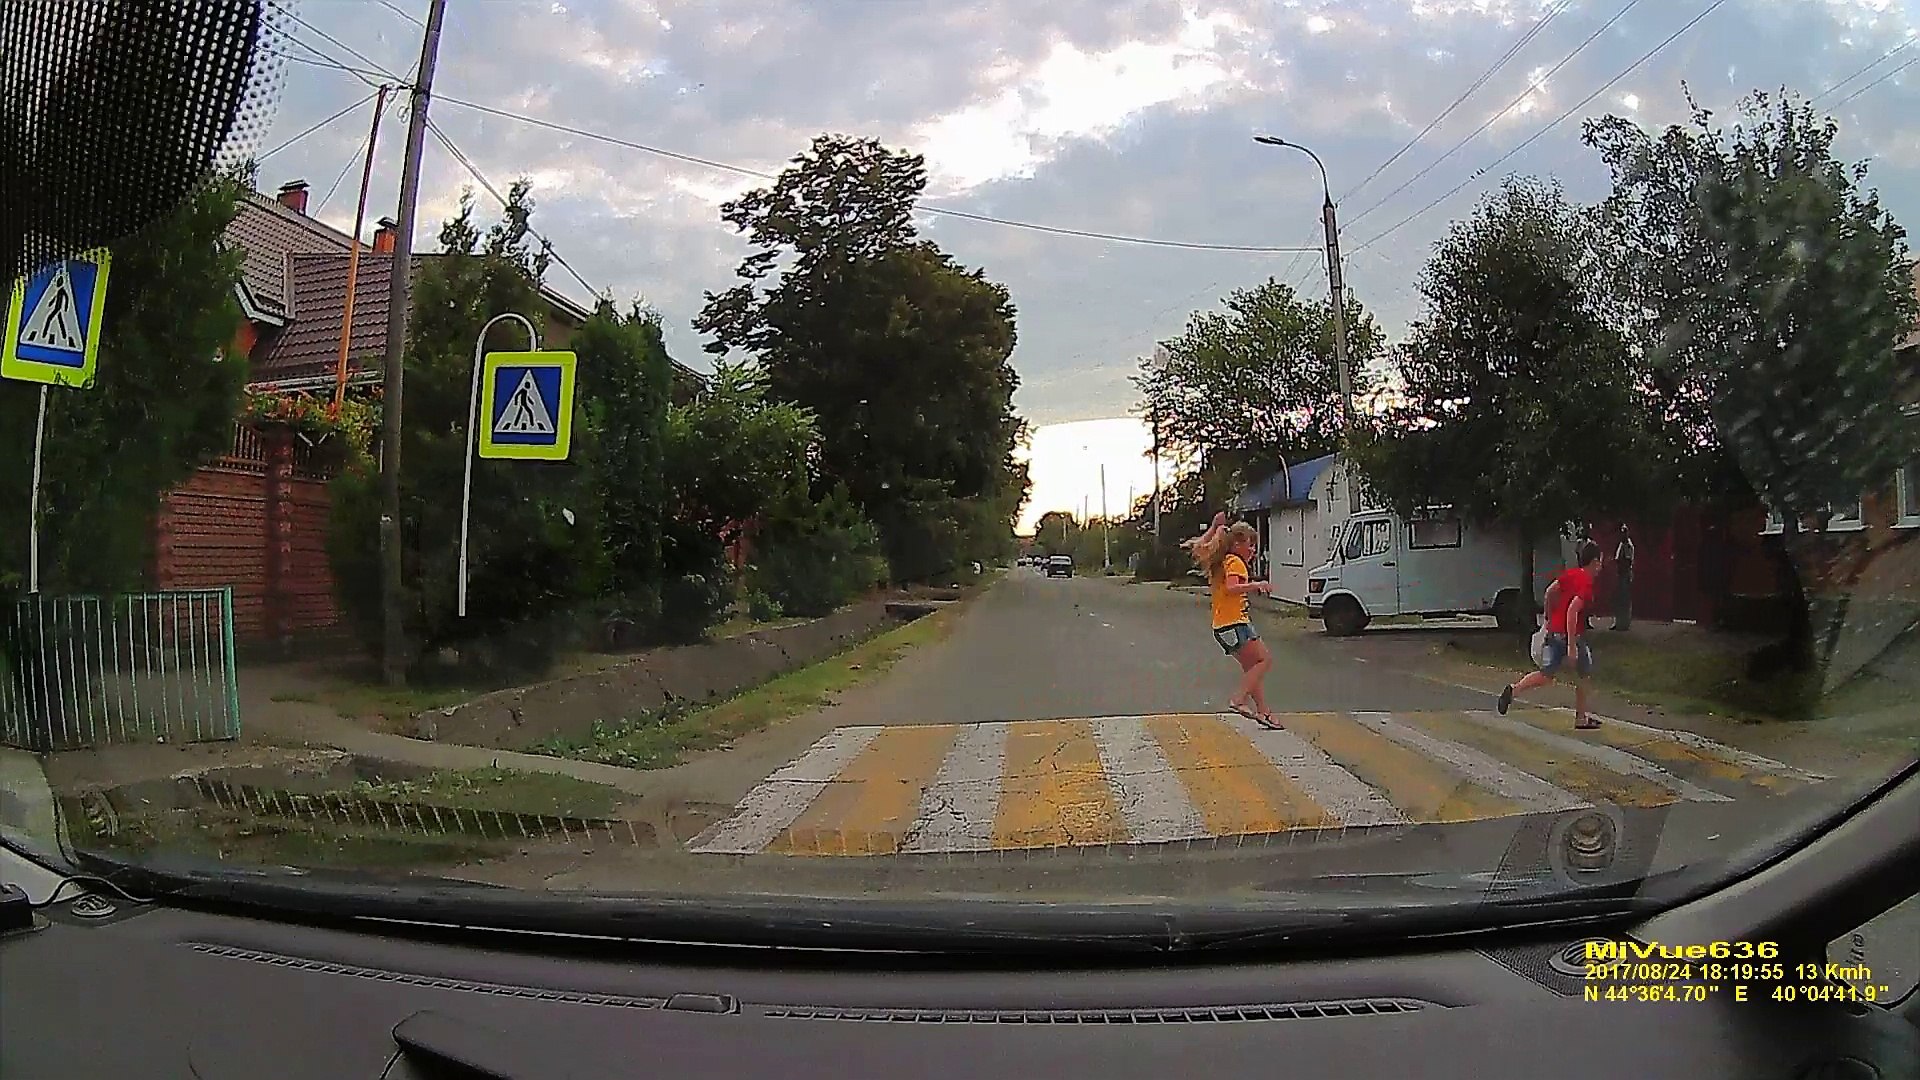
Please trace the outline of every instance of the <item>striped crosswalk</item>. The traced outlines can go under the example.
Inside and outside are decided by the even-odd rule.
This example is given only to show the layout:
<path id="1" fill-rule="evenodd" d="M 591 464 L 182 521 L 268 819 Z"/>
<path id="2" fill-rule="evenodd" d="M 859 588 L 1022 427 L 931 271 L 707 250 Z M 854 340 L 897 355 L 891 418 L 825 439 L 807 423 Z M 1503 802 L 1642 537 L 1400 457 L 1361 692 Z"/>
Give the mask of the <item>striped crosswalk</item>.
<path id="1" fill-rule="evenodd" d="M 1521 709 L 1505 717 L 1488 712 L 1304 713 L 1283 715 L 1285 730 L 1270 730 L 1234 714 L 1180 714 L 966 724 L 838 727 L 750 790 L 729 815 L 693 841 L 691 850 L 703 853 L 862 856 L 1172 843 L 1323 829 L 1456 822 L 1603 805 L 1654 807 L 1680 802 L 1720 802 L 1787 792 L 1828 778 L 1690 733 L 1613 720 L 1594 731 L 1571 731 L 1565 712 Z"/>

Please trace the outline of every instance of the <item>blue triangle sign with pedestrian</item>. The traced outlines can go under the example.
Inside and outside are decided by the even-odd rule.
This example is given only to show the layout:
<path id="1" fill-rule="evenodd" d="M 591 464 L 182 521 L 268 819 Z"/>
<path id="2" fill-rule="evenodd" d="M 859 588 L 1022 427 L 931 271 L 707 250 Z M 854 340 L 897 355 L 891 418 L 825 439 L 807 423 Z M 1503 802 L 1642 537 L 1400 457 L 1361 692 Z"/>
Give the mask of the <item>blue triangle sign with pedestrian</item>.
<path id="1" fill-rule="evenodd" d="M 110 256 L 101 250 L 53 262 L 14 282 L 7 304 L 4 343 L 0 347 L 0 377 L 81 388 L 91 383 L 99 345 Z"/>
<path id="2" fill-rule="evenodd" d="M 489 353 L 484 357 L 478 456 L 488 459 L 564 461 L 569 454 L 574 391 L 575 355 L 569 352 Z"/>

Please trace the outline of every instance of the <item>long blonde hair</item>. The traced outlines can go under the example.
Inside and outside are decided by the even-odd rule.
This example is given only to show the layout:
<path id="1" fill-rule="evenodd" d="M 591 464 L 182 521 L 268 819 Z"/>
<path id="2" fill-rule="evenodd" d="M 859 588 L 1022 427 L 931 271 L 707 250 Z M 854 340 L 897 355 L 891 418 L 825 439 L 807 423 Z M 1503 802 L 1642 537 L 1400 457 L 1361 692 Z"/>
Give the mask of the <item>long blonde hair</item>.
<path id="1" fill-rule="evenodd" d="M 1187 541 L 1185 545 L 1196 562 L 1211 580 L 1218 575 L 1227 555 L 1243 542 L 1257 542 L 1257 530 L 1248 522 L 1238 522 L 1211 535 L 1211 539 L 1206 535 Z"/>

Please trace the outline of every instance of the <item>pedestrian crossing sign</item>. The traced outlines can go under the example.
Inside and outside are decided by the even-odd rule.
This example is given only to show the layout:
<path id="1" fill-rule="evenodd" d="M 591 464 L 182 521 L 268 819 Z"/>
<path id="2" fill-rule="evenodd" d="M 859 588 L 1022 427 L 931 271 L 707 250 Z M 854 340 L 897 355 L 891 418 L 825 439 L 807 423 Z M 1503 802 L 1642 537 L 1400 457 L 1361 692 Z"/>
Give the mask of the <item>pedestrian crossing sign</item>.
<path id="1" fill-rule="evenodd" d="M 58 261 L 14 282 L 8 302 L 4 344 L 0 344 L 0 377 L 68 387 L 87 387 L 94 378 L 111 257 L 105 249 L 99 249 Z"/>
<path id="2" fill-rule="evenodd" d="M 485 407 L 477 444 L 480 458 L 555 461 L 568 459 L 570 451 L 576 357 L 572 352 L 494 352 L 484 356 L 481 400 Z"/>

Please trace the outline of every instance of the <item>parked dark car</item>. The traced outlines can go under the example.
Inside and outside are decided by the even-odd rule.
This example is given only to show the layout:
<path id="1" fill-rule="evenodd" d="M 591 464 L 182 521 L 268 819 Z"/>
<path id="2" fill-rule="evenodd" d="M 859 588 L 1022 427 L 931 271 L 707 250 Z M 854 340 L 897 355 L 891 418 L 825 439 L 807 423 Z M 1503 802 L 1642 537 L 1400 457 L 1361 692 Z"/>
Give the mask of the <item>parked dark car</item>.
<path id="1" fill-rule="evenodd" d="M 1071 556 L 1062 554 L 1049 557 L 1046 562 L 1046 577 L 1072 577 L 1074 573 L 1074 564 Z"/>

